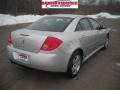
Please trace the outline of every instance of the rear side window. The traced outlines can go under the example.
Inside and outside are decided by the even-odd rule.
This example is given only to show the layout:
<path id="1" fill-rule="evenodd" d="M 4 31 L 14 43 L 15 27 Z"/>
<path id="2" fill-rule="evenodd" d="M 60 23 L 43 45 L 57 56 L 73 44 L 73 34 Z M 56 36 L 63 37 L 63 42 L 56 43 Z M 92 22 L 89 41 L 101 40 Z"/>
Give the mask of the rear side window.
<path id="1" fill-rule="evenodd" d="M 92 26 L 93 31 L 94 30 L 98 30 L 96 29 L 100 27 L 100 24 L 96 21 L 92 19 L 89 19 L 90 22 Z"/>
<path id="2" fill-rule="evenodd" d="M 82 29 L 80 23 L 80 21 L 77 26 L 75 31 L 81 31 Z"/>
<path id="3" fill-rule="evenodd" d="M 88 19 L 81 19 L 80 21 L 80 25 L 82 30 L 91 30 L 91 27 L 88 21 Z"/>

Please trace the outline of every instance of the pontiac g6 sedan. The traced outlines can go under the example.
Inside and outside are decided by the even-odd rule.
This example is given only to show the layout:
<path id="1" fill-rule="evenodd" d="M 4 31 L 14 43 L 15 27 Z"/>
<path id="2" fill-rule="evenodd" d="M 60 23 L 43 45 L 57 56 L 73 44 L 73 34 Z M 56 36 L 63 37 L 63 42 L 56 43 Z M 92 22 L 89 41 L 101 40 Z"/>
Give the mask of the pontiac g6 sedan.
<path id="1" fill-rule="evenodd" d="M 56 15 L 51 15 L 45 16 L 39 20 L 35 22 L 29 26 L 25 28 L 11 32 L 8 39 L 8 44 L 7 49 L 10 62 L 20 65 L 37 69 L 46 71 L 57 72 L 65 72 L 68 76 L 73 77 L 75 77 L 79 73 L 81 66 L 82 63 L 84 62 L 97 51 L 103 48 L 107 48 L 109 43 L 109 31 L 99 23 L 95 20 L 89 17 L 85 16 L 69 14 L 54 14 Z"/>

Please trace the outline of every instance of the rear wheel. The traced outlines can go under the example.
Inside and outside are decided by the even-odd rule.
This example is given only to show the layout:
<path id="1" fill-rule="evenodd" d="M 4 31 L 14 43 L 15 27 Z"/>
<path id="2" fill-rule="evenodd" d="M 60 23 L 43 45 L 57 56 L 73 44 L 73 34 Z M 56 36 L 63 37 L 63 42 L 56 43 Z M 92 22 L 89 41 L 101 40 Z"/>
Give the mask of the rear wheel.
<path id="1" fill-rule="evenodd" d="M 68 65 L 67 74 L 69 77 L 73 78 L 78 75 L 78 74 L 80 70 L 81 64 L 82 59 L 81 61 L 81 55 L 80 51 L 77 51 L 73 53 L 72 57 L 71 57 Z"/>

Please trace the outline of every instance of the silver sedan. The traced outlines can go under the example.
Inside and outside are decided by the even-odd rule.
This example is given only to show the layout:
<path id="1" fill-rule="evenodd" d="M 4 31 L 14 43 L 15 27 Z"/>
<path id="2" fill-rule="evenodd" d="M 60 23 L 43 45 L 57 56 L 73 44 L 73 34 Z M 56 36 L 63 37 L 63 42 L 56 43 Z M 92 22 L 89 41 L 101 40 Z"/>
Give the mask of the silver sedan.
<path id="1" fill-rule="evenodd" d="M 95 20 L 89 17 L 80 15 L 66 14 L 57 14 L 55 15 L 51 15 L 45 16 L 39 20 L 35 22 L 29 26 L 25 28 L 11 32 L 8 39 L 8 43 L 7 48 L 9 60 L 13 63 L 24 66 L 42 70 L 54 72 L 65 72 L 68 76 L 73 77 L 77 76 L 80 70 L 82 62 L 83 63 L 84 62 L 91 56 L 96 52 L 102 48 L 107 48 L 109 43 L 109 30 L 108 30 Z"/>

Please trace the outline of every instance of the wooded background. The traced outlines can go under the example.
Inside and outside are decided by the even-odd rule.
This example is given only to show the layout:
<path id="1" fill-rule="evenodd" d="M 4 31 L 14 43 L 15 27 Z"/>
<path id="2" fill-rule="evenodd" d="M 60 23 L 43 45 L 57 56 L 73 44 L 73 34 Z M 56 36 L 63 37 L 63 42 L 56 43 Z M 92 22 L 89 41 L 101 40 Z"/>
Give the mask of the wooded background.
<path id="1" fill-rule="evenodd" d="M 79 9 L 41 9 L 40 1 L 42 0 L 0 0 L 0 13 L 7 14 L 17 15 L 24 14 L 47 14 L 62 13 L 70 13 L 85 14 L 92 14 L 102 12 L 108 12 L 112 14 L 120 14 L 120 3 L 116 2 L 113 3 L 112 0 L 110 0 L 108 4 L 105 5 L 103 2 L 100 2 L 99 5 L 79 5 Z"/>

